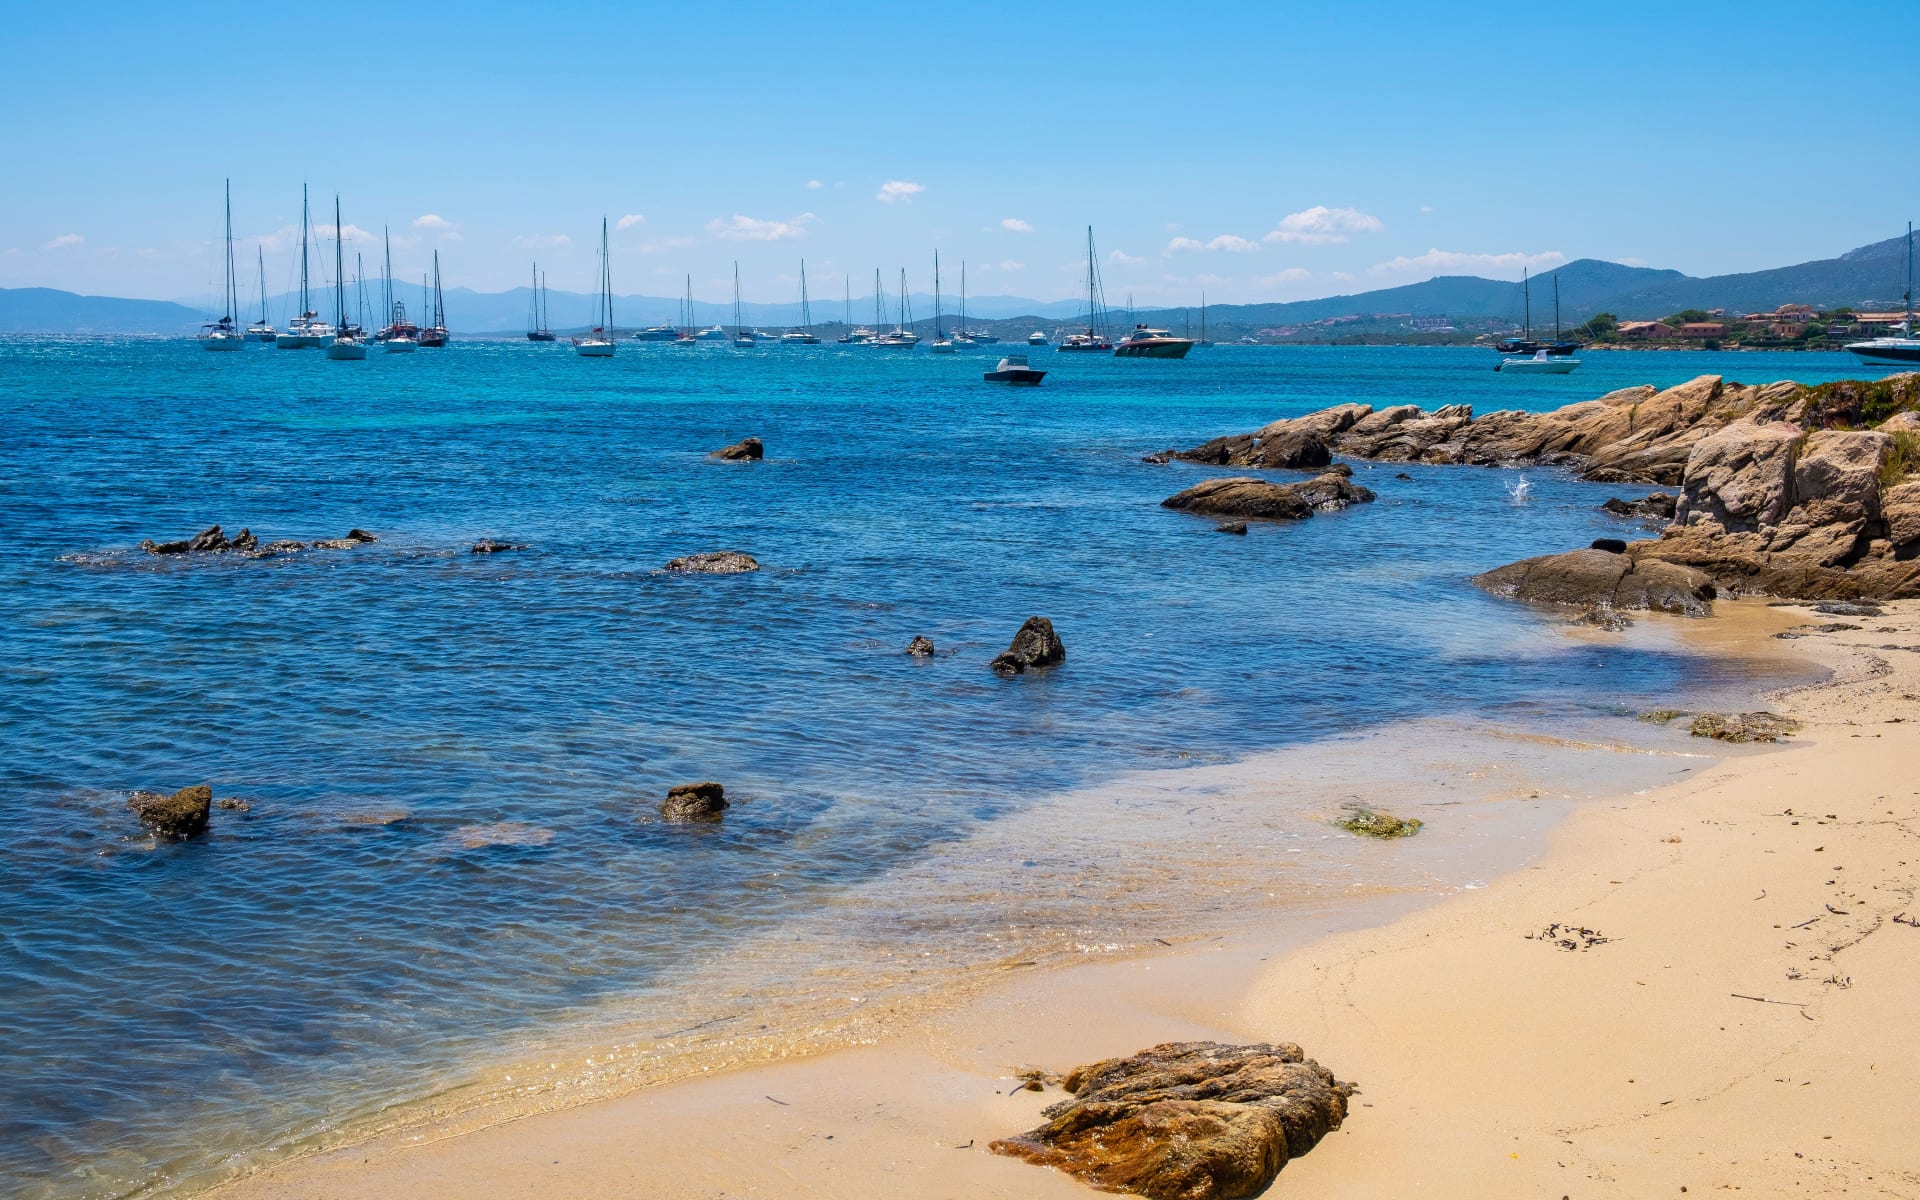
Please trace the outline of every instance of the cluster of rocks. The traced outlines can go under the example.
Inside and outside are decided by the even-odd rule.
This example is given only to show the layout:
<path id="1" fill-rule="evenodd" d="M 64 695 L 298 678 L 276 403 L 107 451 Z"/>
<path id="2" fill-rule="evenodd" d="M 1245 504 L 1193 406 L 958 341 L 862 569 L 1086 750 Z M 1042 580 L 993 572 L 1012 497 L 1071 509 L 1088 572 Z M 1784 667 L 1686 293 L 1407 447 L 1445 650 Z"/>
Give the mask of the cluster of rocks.
<path id="1" fill-rule="evenodd" d="M 1102 1190 L 1185 1200 L 1224 1200 L 1261 1194 L 1290 1159 L 1304 1154 L 1344 1121 L 1353 1085 L 1341 1082 L 1292 1043 L 1233 1046 L 1210 1042 L 1167 1043 L 1140 1053 L 1076 1068 L 1062 1082 L 1071 1098 L 1045 1109 L 1046 1123 L 1023 1134 L 990 1143 L 991 1151 L 1057 1169 Z"/>
<path id="2" fill-rule="evenodd" d="M 304 542 L 296 540 L 277 540 L 263 543 L 246 527 L 230 539 L 225 535 L 220 525 L 216 524 L 186 539 L 158 542 L 148 539 L 141 541 L 141 550 L 153 555 L 218 554 L 232 553 L 244 558 L 263 558 L 310 549 L 323 550 L 351 549 L 356 546 L 377 541 L 376 535 L 357 528 L 350 530 L 345 537 Z"/>
<path id="3" fill-rule="evenodd" d="M 759 563 L 752 556 L 740 551 L 718 551 L 698 553 L 674 558 L 665 565 L 665 570 L 672 573 L 689 574 L 734 574 L 754 572 L 760 570 Z"/>
<path id="4" fill-rule="evenodd" d="M 1313 516 L 1317 512 L 1330 512 L 1375 499 L 1374 492 L 1351 481 L 1352 468 L 1341 463 L 1312 478 L 1298 483 L 1277 483 L 1256 478 L 1239 476 L 1210 478 L 1163 501 L 1163 507 L 1202 515 L 1267 520 L 1298 520 Z M 1221 532 L 1244 532 L 1244 528 L 1221 527 Z"/>
<path id="5" fill-rule="evenodd" d="M 760 438 L 750 436 L 734 444 L 713 452 L 711 457 L 717 460 L 735 462 L 763 460 L 764 454 L 764 447 Z"/>
<path id="6" fill-rule="evenodd" d="M 1544 413 L 1501 411 L 1475 417 L 1469 405 L 1453 405 L 1428 413 L 1414 406 L 1341 405 L 1176 453 L 1179 458 L 1225 466 L 1295 467 L 1319 465 L 1332 453 L 1374 460 L 1446 464 L 1555 465 L 1593 481 L 1661 484 L 1678 490 L 1606 505 L 1619 515 L 1670 521 L 1657 539 L 1626 543 L 1622 561 L 1608 561 L 1583 550 L 1517 564 L 1480 576 L 1485 585 L 1517 598 L 1703 613 L 1717 589 L 1811 599 L 1920 597 L 1920 375 L 1902 373 L 1880 381 L 1844 381 L 1811 387 L 1788 381 L 1749 386 L 1709 375 L 1664 390 L 1642 385 Z"/>

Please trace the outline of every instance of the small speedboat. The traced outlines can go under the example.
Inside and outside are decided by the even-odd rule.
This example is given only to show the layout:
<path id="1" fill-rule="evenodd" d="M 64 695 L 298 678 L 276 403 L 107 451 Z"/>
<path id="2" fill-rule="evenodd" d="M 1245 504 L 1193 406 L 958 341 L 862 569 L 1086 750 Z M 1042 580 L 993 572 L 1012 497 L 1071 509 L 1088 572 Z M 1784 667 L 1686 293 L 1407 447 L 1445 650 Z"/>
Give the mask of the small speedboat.
<path id="1" fill-rule="evenodd" d="M 1034 331 L 1028 336 L 1027 343 L 1031 346 L 1043 346 L 1048 344 L 1048 339 L 1045 333 L 1040 331 Z"/>
<path id="2" fill-rule="evenodd" d="M 1026 355 L 1009 355 L 1000 359 L 995 369 L 984 373 L 984 381 L 997 382 L 1017 386 L 1038 386 L 1046 374 L 1045 370 L 1030 368 Z"/>
<path id="3" fill-rule="evenodd" d="M 1496 372 L 1515 373 L 1568 374 L 1580 366 L 1580 359 L 1554 354 L 1549 349 L 1541 349 L 1529 357 L 1505 358 L 1494 368 Z"/>

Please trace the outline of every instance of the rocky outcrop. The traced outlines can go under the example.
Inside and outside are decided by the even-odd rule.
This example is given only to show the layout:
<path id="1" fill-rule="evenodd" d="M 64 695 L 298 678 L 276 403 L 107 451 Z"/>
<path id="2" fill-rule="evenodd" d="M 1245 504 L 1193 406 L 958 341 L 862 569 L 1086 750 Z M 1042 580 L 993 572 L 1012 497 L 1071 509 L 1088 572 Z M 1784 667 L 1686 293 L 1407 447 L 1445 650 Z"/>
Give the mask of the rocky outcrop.
<path id="1" fill-rule="evenodd" d="M 1712 580 L 1701 570 L 1640 555 L 1586 549 L 1523 560 L 1473 577 L 1473 582 L 1495 594 L 1524 601 L 1577 605 L 1587 609 L 1602 604 L 1613 610 L 1640 609 L 1698 616 L 1709 612 L 1716 593 Z"/>
<path id="2" fill-rule="evenodd" d="M 1691 722 L 1690 732 L 1693 736 L 1738 743 L 1758 742 L 1773 743 L 1800 730 L 1800 723 L 1794 719 L 1770 712 L 1761 711 L 1741 714 L 1701 714 Z"/>
<path id="3" fill-rule="evenodd" d="M 711 457 L 723 461 L 758 461 L 764 459 L 764 446 L 759 438 L 750 436 L 734 444 L 714 452 Z"/>
<path id="4" fill-rule="evenodd" d="M 665 566 L 665 570 L 676 573 L 703 574 L 724 574 L 745 573 L 759 570 L 759 563 L 751 556 L 739 551 L 718 551 L 701 553 L 679 557 L 669 561 Z"/>
<path id="5" fill-rule="evenodd" d="M 1073 1097 L 1045 1109 L 1046 1123 L 1024 1134 L 991 1143 L 991 1151 L 1058 1169 L 1102 1190 L 1181 1200 L 1218 1200 L 1254 1196 L 1265 1190 L 1289 1159 L 1303 1155 L 1344 1121 L 1352 1086 L 1340 1082 L 1294 1044 L 1231 1046 L 1209 1042 L 1163 1044 L 1132 1056 L 1079 1067 L 1062 1084 Z"/>
<path id="6" fill-rule="evenodd" d="M 1163 501 L 1163 507 L 1202 515 L 1271 520 L 1295 520 L 1309 518 L 1317 511 L 1332 511 L 1375 499 L 1371 491 L 1350 481 L 1350 470 L 1333 469 L 1305 482 L 1282 484 L 1244 476 L 1212 478 L 1202 482 Z"/>
<path id="7" fill-rule="evenodd" d="M 1222 522 L 1215 527 L 1215 532 L 1243 536 L 1247 534 L 1248 528 L 1245 521 Z"/>
<path id="8" fill-rule="evenodd" d="M 477 554 L 488 554 L 517 551 L 525 548 L 524 544 L 510 542 L 489 538 L 483 538 L 473 543 L 470 549 L 470 553 Z"/>
<path id="9" fill-rule="evenodd" d="M 208 785 L 196 785 L 169 794 L 141 791 L 131 792 L 127 805 L 145 825 L 158 836 L 170 840 L 180 840 L 200 834 L 208 828 L 213 793 Z"/>
<path id="10" fill-rule="evenodd" d="M 225 536 L 221 526 L 216 524 L 188 539 L 160 542 L 149 539 L 141 541 L 140 548 L 147 553 L 155 555 L 220 554 L 233 553 L 245 558 L 265 558 L 306 549 L 349 549 L 379 540 L 376 535 L 357 528 L 350 530 L 344 538 L 319 540 L 310 544 L 289 540 L 278 540 L 262 545 L 250 529 L 244 528 L 230 540 Z"/>
<path id="11" fill-rule="evenodd" d="M 993 659 L 990 664 L 991 669 L 1002 675 L 1017 675 L 1029 670 L 1056 666 L 1065 661 L 1064 645 L 1048 617 L 1032 616 L 1024 623 L 1013 639 L 1008 649 Z"/>
<path id="12" fill-rule="evenodd" d="M 1633 500 L 1610 498 L 1601 505 L 1604 510 L 1617 516 L 1650 520 L 1671 520 L 1675 513 L 1678 497 L 1673 493 L 1653 492 L 1641 499 Z"/>
<path id="13" fill-rule="evenodd" d="M 916 635 L 910 641 L 905 652 L 908 656 L 917 657 L 933 657 L 936 652 L 935 646 L 931 639 L 923 635 Z"/>
<path id="14" fill-rule="evenodd" d="M 1423 822 L 1416 818 L 1401 818 L 1385 812 L 1362 807 L 1356 809 L 1334 823 L 1339 827 L 1355 835 L 1387 840 L 1414 836 L 1423 826 Z"/>
<path id="15" fill-rule="evenodd" d="M 725 798 L 723 786 L 716 782 L 705 781 L 673 786 L 659 808 L 663 820 L 675 823 L 713 823 L 721 821 L 729 803 Z"/>

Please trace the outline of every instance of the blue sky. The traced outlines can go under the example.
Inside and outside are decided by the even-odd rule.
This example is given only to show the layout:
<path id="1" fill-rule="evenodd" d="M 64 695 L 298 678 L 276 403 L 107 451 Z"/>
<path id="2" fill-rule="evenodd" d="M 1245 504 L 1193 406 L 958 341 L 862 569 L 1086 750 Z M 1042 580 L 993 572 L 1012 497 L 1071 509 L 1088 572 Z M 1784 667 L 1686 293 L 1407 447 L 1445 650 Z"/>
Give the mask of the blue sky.
<path id="1" fill-rule="evenodd" d="M 802 255 L 817 298 L 906 267 L 917 291 L 929 287 L 932 251 L 976 293 L 1060 298 L 1077 290 L 1086 225 L 1096 226 L 1110 300 L 1176 303 L 1286 299 L 1359 291 L 1455 272 L 1507 277 L 1585 256 L 1708 274 L 1801 262 L 1897 234 L 1920 209 L 1920 154 L 1893 94 L 1914 79 L 1920 5 L 1898 0 L 1839 13 L 1798 5 L 1150 4 L 1073 9 L 1030 5 L 486 5 L 348 9 L 336 28 L 320 6 L 21 5 L 9 18 L 0 125 L 0 284 L 172 299 L 207 295 L 217 277 L 221 179 L 231 176 L 241 256 L 264 243 L 270 290 L 286 284 L 303 180 L 329 223 L 336 190 L 351 232 L 394 228 L 396 276 L 415 277 L 437 245 L 448 284 L 495 291 L 520 284 L 537 256 L 555 288 L 591 289 L 600 215 L 612 217 L 616 291 L 674 295 L 689 271 L 703 297 L 723 298 L 737 257 L 749 300 L 790 301 Z"/>

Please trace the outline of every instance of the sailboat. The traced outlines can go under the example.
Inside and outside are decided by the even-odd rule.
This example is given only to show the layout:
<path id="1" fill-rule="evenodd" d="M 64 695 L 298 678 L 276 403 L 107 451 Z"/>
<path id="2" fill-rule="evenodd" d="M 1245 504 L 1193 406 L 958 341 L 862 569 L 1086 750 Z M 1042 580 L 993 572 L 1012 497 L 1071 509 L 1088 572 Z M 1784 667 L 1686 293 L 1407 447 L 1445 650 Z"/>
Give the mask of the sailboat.
<path id="1" fill-rule="evenodd" d="M 1497 349 L 1504 347 L 1517 356 L 1503 358 L 1494 368 L 1496 372 L 1531 374 L 1567 374 L 1578 368 L 1581 360 L 1571 357 L 1578 344 L 1561 340 L 1557 272 L 1554 278 L 1555 290 L 1555 341 L 1544 345 L 1532 339 L 1530 315 L 1530 283 L 1527 273 L 1523 268 L 1523 296 L 1525 300 L 1525 340 L 1509 338 L 1498 344 Z"/>
<path id="2" fill-rule="evenodd" d="M 261 248 L 256 246 L 259 271 L 259 295 L 261 310 L 260 318 L 248 326 L 246 333 L 248 340 L 272 343 L 276 340 L 276 332 L 268 321 L 266 286 L 264 272 L 264 257 Z"/>
<path id="3" fill-rule="evenodd" d="M 1200 338 L 1195 344 L 1200 347 L 1211 347 L 1216 344 L 1208 339 L 1206 330 L 1207 312 L 1207 303 L 1204 291 L 1200 310 Z"/>
<path id="4" fill-rule="evenodd" d="M 1088 226 L 1088 322 L 1086 332 L 1068 335 L 1056 349 L 1060 352 L 1111 352 L 1113 347 L 1105 331 L 1104 307 L 1101 302 L 1101 292 L 1092 226 Z"/>
<path id="5" fill-rule="evenodd" d="M 418 348 L 418 328 L 408 319 L 403 302 L 393 297 L 390 234 L 383 226 L 383 240 L 385 244 L 384 305 L 389 321 L 374 337 L 388 353 L 409 353 Z"/>
<path id="6" fill-rule="evenodd" d="M 555 338 L 548 325 L 545 297 L 544 281 L 535 262 L 532 267 L 531 277 L 529 324 L 527 334 L 528 340 L 535 342 L 554 342 Z"/>
<path id="7" fill-rule="evenodd" d="M 734 327 L 731 340 L 733 346 L 741 348 L 751 348 L 757 345 L 756 337 L 744 328 L 742 313 L 738 264 L 736 259 L 734 265 L 734 302 L 733 311 Z"/>
<path id="8" fill-rule="evenodd" d="M 972 328 L 968 325 L 966 310 L 966 264 L 963 260 L 960 302 L 960 326 L 955 335 L 956 340 L 963 345 L 974 344 L 985 345 L 998 343 L 998 337 L 983 329 Z"/>
<path id="9" fill-rule="evenodd" d="M 318 317 L 318 312 L 311 307 L 309 250 L 311 223 L 307 189 L 303 183 L 303 211 L 301 229 L 301 263 L 299 300 L 300 314 L 289 321 L 289 331 L 276 336 L 276 347 L 283 349 L 318 348 L 333 337 L 334 330 Z"/>
<path id="10" fill-rule="evenodd" d="M 939 265 L 937 249 L 934 256 L 934 340 L 930 347 L 930 352 L 938 354 L 955 354 L 956 348 L 954 341 L 948 338 L 942 327 L 943 319 L 941 307 Z"/>
<path id="11" fill-rule="evenodd" d="M 868 344 L 877 336 L 874 329 L 863 325 L 858 327 L 851 325 L 850 276 L 846 281 L 846 320 L 849 327 L 848 332 L 838 340 L 844 344 Z M 876 313 L 879 313 L 879 274 L 876 268 Z"/>
<path id="12" fill-rule="evenodd" d="M 820 339 L 811 329 L 810 299 L 808 293 L 804 258 L 800 265 L 800 324 L 788 330 L 780 338 L 781 344 L 803 344 L 808 345 L 819 344 Z"/>
<path id="13" fill-rule="evenodd" d="M 608 251 L 607 220 L 603 215 L 602 244 L 600 250 L 602 267 L 599 303 L 595 316 L 596 325 L 584 337 L 571 339 L 578 355 L 591 357 L 610 357 L 614 355 L 613 325 L 609 255 Z"/>
<path id="14" fill-rule="evenodd" d="M 898 315 L 894 329 L 876 338 L 870 344 L 883 347 L 912 349 L 920 339 L 912 330 L 912 320 L 909 313 L 906 274 L 902 267 L 898 303 Z"/>
<path id="15" fill-rule="evenodd" d="M 448 332 L 445 322 L 443 297 L 437 248 L 433 255 L 433 280 L 431 313 L 432 324 L 420 330 L 418 337 L 419 345 L 424 348 L 444 348 L 448 342 Z"/>
<path id="16" fill-rule="evenodd" d="M 698 345 L 693 315 L 694 310 L 691 285 L 691 276 L 689 273 L 686 277 L 686 291 L 682 316 L 682 323 L 673 344 L 677 346 L 692 348 Z"/>
<path id="17" fill-rule="evenodd" d="M 1912 226 L 1910 222 L 1907 233 L 1906 280 L 1904 294 L 1905 312 L 1903 321 L 1892 328 L 1894 336 L 1882 337 L 1849 344 L 1845 348 L 1865 364 L 1913 367 L 1920 364 L 1920 338 L 1914 337 L 1913 276 L 1914 255 Z"/>
<path id="18" fill-rule="evenodd" d="M 349 361 L 365 360 L 367 351 L 357 328 L 350 327 L 346 313 L 346 296 L 344 280 L 344 228 L 341 221 L 339 199 L 336 194 L 336 218 L 335 222 L 336 258 L 335 284 L 336 296 L 336 310 L 335 335 L 326 347 L 327 356 L 330 360 Z"/>
<path id="19" fill-rule="evenodd" d="M 231 224 L 230 179 L 226 186 L 225 259 L 225 314 L 217 321 L 203 325 L 199 339 L 204 349 L 211 351 L 234 351 L 243 349 L 246 340 L 237 323 L 237 302 Z"/>

